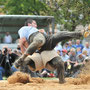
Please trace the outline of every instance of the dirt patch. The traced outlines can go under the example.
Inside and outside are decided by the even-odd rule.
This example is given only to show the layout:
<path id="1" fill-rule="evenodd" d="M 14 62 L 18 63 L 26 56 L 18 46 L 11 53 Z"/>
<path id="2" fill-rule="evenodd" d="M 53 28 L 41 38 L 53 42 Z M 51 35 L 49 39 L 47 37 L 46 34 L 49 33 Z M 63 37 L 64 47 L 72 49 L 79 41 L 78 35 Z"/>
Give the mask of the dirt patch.
<path id="1" fill-rule="evenodd" d="M 33 82 L 39 83 L 43 83 L 45 81 L 43 79 L 39 78 L 31 78 L 30 75 L 26 74 L 27 73 L 19 72 L 20 71 L 16 72 L 12 75 L 9 77 L 8 76 L 7 82 L 8 80 L 9 84 L 22 83 L 24 84 L 29 83 L 35 83 Z"/>
<path id="2" fill-rule="evenodd" d="M 90 84 L 86 84 L 78 85 L 71 84 L 69 83 L 69 79 L 73 79 L 71 78 L 65 80 L 67 80 L 67 83 L 63 84 L 60 84 L 58 83 L 59 81 L 55 79 L 56 80 L 45 80 L 45 82 L 43 83 L 35 83 L 37 82 L 22 84 L 24 83 L 20 83 L 10 84 L 6 81 L 4 80 L 5 81 L 0 81 L 0 90 L 90 90 Z"/>
<path id="3" fill-rule="evenodd" d="M 19 72 L 15 72 L 14 74 L 10 76 L 7 80 L 8 80 L 9 84 L 22 83 L 24 84 L 29 83 L 43 83 L 46 81 L 40 78 L 31 78 L 30 75 L 29 75 L 25 73 Z M 81 71 L 81 72 L 78 76 L 77 78 L 71 78 L 67 80 L 67 83 L 77 85 L 86 84 L 90 84 L 90 62 L 88 62 L 88 64 L 87 62 L 85 66 Z"/>
<path id="4" fill-rule="evenodd" d="M 77 78 L 72 78 L 68 79 L 68 81 L 67 82 L 71 84 L 78 85 L 86 84 L 90 84 L 90 74 L 88 75 L 82 75 L 84 74 L 81 75 Z"/>
<path id="5" fill-rule="evenodd" d="M 79 74 L 77 78 L 73 78 L 69 80 L 69 83 L 76 85 L 85 84 L 90 84 L 90 61 L 88 62 L 87 62 L 85 66 L 84 65 L 84 69 L 83 67 L 80 74 Z"/>
<path id="6" fill-rule="evenodd" d="M 30 75 L 29 75 L 25 73 L 19 72 L 15 72 L 14 74 L 10 76 L 7 80 L 8 80 L 9 84 L 20 83 L 26 84 L 27 83 L 35 83 L 33 82 L 38 83 L 43 83 L 46 81 L 40 78 L 31 78 Z M 77 78 L 72 78 L 68 79 L 67 83 L 73 84 L 76 85 L 86 84 L 90 84 L 90 62 L 88 62 L 88 64 L 87 62 L 85 66 L 81 71 L 81 72 L 78 76 Z"/>
<path id="7" fill-rule="evenodd" d="M 55 79 L 51 78 L 53 79 L 48 80 L 44 80 L 40 78 L 32 78 L 27 74 L 21 72 L 17 72 L 15 73 L 6 80 L 8 81 L 2 80 L 4 81 L 0 81 L 0 90 L 67 90 L 65 89 L 70 90 L 90 90 L 90 62 L 88 62 L 84 68 L 82 70 L 78 77 L 79 78 L 65 78 L 66 82 L 67 83 L 61 84 L 59 84 L 59 80 L 57 78 Z"/>

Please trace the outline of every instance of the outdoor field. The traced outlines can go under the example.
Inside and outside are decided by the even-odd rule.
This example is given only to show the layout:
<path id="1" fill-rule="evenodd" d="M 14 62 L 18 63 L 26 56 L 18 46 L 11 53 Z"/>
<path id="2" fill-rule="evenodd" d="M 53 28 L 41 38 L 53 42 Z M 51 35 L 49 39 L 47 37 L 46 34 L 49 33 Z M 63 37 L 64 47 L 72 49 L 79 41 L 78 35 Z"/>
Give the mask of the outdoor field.
<path id="1" fill-rule="evenodd" d="M 59 85 L 58 80 L 50 80 L 52 79 L 48 80 L 44 80 L 44 82 L 40 83 L 41 82 L 36 82 L 24 84 L 20 83 L 10 84 L 6 81 L 0 81 L 0 90 L 90 90 L 90 82 L 88 84 L 84 84 L 76 85 L 70 83 L 74 83 L 73 82 L 72 80 L 74 79 L 70 78 L 65 80 L 68 81 L 64 84 L 60 84 Z M 88 79 L 90 80 L 90 78 Z"/>
<path id="2" fill-rule="evenodd" d="M 90 0 L 0 0 L 0 90 L 90 90 Z"/>
<path id="3" fill-rule="evenodd" d="M 90 62 L 86 64 L 86 65 L 82 70 L 78 77 L 79 78 L 65 78 L 66 82 L 67 83 L 61 84 L 59 84 L 59 82 L 58 78 L 32 78 L 26 74 L 25 73 L 17 72 L 15 73 L 6 80 L 0 81 L 0 90 L 90 90 Z"/>

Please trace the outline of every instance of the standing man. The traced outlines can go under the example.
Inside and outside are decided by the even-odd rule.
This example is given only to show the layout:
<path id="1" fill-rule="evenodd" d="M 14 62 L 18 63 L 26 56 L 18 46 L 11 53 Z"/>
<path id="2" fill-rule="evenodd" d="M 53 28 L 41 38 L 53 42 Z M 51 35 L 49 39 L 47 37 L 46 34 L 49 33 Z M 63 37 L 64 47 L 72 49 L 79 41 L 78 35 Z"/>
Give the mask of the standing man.
<path id="1" fill-rule="evenodd" d="M 7 44 L 11 44 L 12 42 L 12 38 L 9 32 L 6 32 L 6 36 L 5 34 L 3 42 Z"/>

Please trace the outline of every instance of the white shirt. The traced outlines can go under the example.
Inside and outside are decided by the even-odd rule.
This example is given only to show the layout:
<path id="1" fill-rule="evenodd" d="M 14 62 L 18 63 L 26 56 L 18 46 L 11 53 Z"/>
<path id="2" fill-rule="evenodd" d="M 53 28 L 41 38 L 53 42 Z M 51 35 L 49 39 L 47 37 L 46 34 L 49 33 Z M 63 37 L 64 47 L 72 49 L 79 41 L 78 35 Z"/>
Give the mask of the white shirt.
<path id="1" fill-rule="evenodd" d="M 25 37 L 28 41 L 29 36 L 34 33 L 39 31 L 38 30 L 38 29 L 34 27 L 30 26 L 24 26 L 21 28 L 20 29 L 18 32 L 18 33 L 20 37 L 21 38 Z"/>
<path id="2" fill-rule="evenodd" d="M 4 39 L 4 43 L 10 44 L 11 42 L 12 44 L 12 39 L 11 35 L 7 35 L 9 36 L 5 36 Z"/>
<path id="3" fill-rule="evenodd" d="M 83 51 L 86 50 L 87 51 L 87 55 L 90 56 L 90 46 L 89 48 L 85 47 L 84 46 Z"/>

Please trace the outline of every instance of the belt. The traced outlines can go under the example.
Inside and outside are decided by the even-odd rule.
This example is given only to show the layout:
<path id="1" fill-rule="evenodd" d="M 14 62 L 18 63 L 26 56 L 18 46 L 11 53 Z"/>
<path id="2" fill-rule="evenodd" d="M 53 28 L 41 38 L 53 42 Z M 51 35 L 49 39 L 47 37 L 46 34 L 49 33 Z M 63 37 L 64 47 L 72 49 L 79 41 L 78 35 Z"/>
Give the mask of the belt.
<path id="1" fill-rule="evenodd" d="M 37 32 L 33 33 L 29 36 L 29 39 L 32 37 L 36 36 L 39 32 L 38 30 Z"/>

